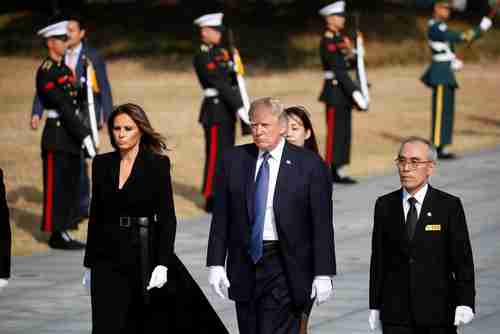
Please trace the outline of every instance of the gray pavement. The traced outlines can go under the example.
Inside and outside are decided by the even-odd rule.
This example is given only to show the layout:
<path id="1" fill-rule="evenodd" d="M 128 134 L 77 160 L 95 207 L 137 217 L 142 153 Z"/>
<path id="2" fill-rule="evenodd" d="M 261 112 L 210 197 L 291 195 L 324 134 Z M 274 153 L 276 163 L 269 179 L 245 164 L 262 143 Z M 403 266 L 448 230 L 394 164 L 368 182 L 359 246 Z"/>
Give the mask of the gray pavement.
<path id="1" fill-rule="evenodd" d="M 83 254 L 78 252 L 51 251 L 47 253 L 26 257 L 13 258 L 13 276 L 8 287 L 0 297 L 0 334 L 63 334 L 90 333 L 90 300 L 81 286 L 82 262 Z M 468 334 L 497 334 L 500 330 L 500 249 L 498 241 L 500 234 L 500 146 L 494 149 L 468 155 L 456 161 L 439 163 L 438 174 L 430 182 L 435 186 L 461 197 L 465 208 L 472 240 L 476 267 L 477 307 L 476 319 L 462 331 Z M 325 304 L 313 309 L 310 324 L 310 332 L 314 334 L 327 333 L 348 334 L 369 333 L 367 321 L 368 309 L 368 276 L 373 207 L 376 197 L 399 187 L 395 170 L 393 175 L 366 178 L 358 185 L 347 187 L 336 187 L 334 194 L 336 243 L 338 274 L 335 280 L 335 297 Z M 176 251 L 200 285 L 232 333 L 238 333 L 233 302 L 219 300 L 209 289 L 207 282 L 207 273 L 204 267 L 209 220 L 208 216 L 196 220 L 179 222 Z"/>

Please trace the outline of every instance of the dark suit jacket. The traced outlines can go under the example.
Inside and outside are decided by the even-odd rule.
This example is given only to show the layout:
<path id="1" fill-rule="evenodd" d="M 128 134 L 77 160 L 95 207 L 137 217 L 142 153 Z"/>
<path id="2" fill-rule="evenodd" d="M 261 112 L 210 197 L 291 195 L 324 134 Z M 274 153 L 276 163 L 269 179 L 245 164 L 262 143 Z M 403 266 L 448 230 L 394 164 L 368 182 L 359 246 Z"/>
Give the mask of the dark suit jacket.
<path id="1" fill-rule="evenodd" d="M 475 289 L 474 284 L 474 269 L 472 252 L 463 208 L 460 199 L 429 186 L 421 211 L 413 239 L 409 240 L 406 230 L 401 189 L 378 198 L 375 209 L 370 276 L 370 309 L 380 309 L 382 321 L 387 324 L 415 324 L 421 326 L 434 326 L 453 325 L 455 306 L 464 305 L 474 308 Z"/>
<path id="2" fill-rule="evenodd" d="M 243 103 L 239 91 L 233 86 L 232 81 L 234 76 L 234 72 L 230 63 L 229 52 L 221 46 L 209 46 L 202 44 L 198 52 L 193 59 L 193 64 L 200 84 L 202 89 L 213 88 L 218 90 L 218 97 L 205 97 L 202 104 L 199 117 L 199 122 L 205 126 L 210 126 L 221 123 L 228 124 L 233 124 L 236 119 L 236 111 L 243 106 Z"/>
<path id="3" fill-rule="evenodd" d="M 132 235 L 129 229 L 119 226 L 119 217 L 149 217 L 158 216 L 158 222 L 155 227 L 154 265 L 168 265 L 173 253 L 176 228 L 176 221 L 171 184 L 170 171 L 170 162 L 168 157 L 154 154 L 145 149 L 141 148 L 132 169 L 131 173 L 122 190 L 118 190 L 120 159 L 118 151 L 95 156 L 92 166 L 92 194 L 87 244 L 84 262 L 85 267 L 91 268 L 96 261 L 103 261 L 116 266 L 136 265 L 136 251 L 131 249 Z"/>
<path id="4" fill-rule="evenodd" d="M 7 205 L 5 188 L 3 180 L 3 172 L 0 168 L 0 277 L 5 279 L 10 277 L 11 246 L 11 233 L 9 217 L 9 210 Z"/>
<path id="5" fill-rule="evenodd" d="M 284 260 L 286 273 L 294 303 L 299 307 L 303 305 L 309 300 L 313 278 L 318 275 L 335 275 L 336 269 L 332 215 L 332 185 L 330 175 L 326 166 L 316 153 L 289 144 L 285 144 L 278 175 L 273 204 L 277 231 Z M 227 261 L 227 271 L 231 286 L 229 290 L 230 298 L 239 301 L 249 300 L 252 296 L 255 278 L 254 265 L 248 253 L 251 227 L 253 220 L 253 199 L 255 188 L 254 179 L 258 150 L 254 143 L 232 148 L 225 154 L 217 175 L 217 181 L 220 186 L 215 194 L 215 202 L 208 247 L 207 266 L 224 265 Z"/>
<path id="6" fill-rule="evenodd" d="M 84 61 L 85 57 L 88 57 L 92 63 L 95 71 L 97 83 L 99 88 L 99 93 L 95 94 L 95 108 L 98 120 L 102 114 L 104 122 L 106 122 L 113 109 L 113 104 L 112 95 L 105 62 L 96 50 L 90 47 L 84 42 L 82 42 L 82 49 L 79 55 L 75 71 L 77 80 L 79 82 L 81 77 L 85 76 L 84 73 L 85 70 L 84 65 Z M 32 107 L 32 115 L 38 115 L 41 119 L 44 109 L 39 97 L 36 93 Z"/>
<path id="7" fill-rule="evenodd" d="M 323 69 L 325 71 L 332 71 L 334 76 L 332 79 L 325 79 L 319 100 L 327 104 L 341 109 L 352 107 L 352 95 L 354 91 L 359 89 L 351 78 L 348 72 L 348 65 L 345 58 L 347 49 L 343 34 L 326 31 L 320 43 L 320 53 Z"/>

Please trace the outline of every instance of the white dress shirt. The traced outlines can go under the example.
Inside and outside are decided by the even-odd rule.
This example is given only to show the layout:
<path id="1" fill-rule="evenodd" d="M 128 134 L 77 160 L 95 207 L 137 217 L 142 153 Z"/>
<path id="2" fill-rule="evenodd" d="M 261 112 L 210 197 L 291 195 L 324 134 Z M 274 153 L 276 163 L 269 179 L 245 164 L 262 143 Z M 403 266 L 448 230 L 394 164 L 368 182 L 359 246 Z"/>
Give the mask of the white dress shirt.
<path id="1" fill-rule="evenodd" d="M 278 235 L 276 230 L 276 226 L 273 208 L 273 204 L 274 196 L 279 169 L 285 143 L 285 139 L 281 138 L 280 142 L 273 150 L 269 151 L 270 155 L 268 159 L 269 169 L 269 179 L 268 192 L 264 222 L 263 236 L 263 240 L 271 241 L 272 240 L 278 240 Z M 262 164 L 263 156 L 266 151 L 259 150 L 259 153 L 256 165 L 255 176 L 255 180 Z"/>
<path id="2" fill-rule="evenodd" d="M 75 48 L 71 49 L 67 48 L 65 55 L 65 64 L 73 70 L 75 71 L 82 48 L 82 43 L 79 43 Z"/>
<path id="3" fill-rule="evenodd" d="M 403 187 L 403 197 L 402 201 L 404 212 L 405 221 L 406 223 L 406 219 L 410 206 L 408 199 L 413 196 L 416 200 L 415 206 L 417 211 L 417 219 L 420 215 L 420 213 L 422 206 L 424 200 L 428 189 L 428 184 L 426 184 L 412 196 Z"/>

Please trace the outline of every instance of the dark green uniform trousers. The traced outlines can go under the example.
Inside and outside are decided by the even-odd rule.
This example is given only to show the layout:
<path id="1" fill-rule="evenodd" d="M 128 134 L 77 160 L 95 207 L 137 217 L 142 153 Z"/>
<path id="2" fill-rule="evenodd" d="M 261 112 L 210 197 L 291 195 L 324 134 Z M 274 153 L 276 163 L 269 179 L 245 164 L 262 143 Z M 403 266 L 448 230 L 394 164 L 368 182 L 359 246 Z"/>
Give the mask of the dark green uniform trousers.
<path id="1" fill-rule="evenodd" d="M 441 148 L 452 143 L 455 107 L 455 88 L 447 85 L 438 85 L 433 88 L 432 107 L 432 117 L 431 140 L 435 147 Z"/>

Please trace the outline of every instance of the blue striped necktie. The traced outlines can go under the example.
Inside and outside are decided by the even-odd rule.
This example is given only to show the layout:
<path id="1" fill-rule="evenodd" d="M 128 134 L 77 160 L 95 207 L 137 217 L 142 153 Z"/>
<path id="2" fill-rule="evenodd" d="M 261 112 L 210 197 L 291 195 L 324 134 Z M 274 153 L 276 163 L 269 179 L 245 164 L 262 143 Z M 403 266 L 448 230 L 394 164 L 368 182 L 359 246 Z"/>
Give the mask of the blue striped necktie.
<path id="1" fill-rule="evenodd" d="M 251 238 L 250 242 L 249 253 L 254 263 L 258 262 L 262 256 L 263 252 L 263 232 L 269 185 L 269 174 L 270 176 L 268 160 L 270 156 L 269 152 L 265 152 L 262 157 L 262 163 L 258 172 L 256 180 L 256 184 L 254 198 L 254 219 L 251 231 Z"/>

